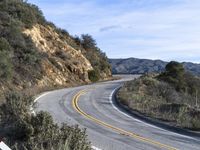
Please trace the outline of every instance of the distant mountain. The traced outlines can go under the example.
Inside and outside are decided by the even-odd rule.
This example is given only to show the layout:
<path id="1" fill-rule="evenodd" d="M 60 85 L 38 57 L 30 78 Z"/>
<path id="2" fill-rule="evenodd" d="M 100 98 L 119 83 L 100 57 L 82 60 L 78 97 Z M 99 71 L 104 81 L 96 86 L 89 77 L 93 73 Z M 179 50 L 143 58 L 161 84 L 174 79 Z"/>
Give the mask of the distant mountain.
<path id="1" fill-rule="evenodd" d="M 109 59 L 109 61 L 112 67 L 112 73 L 115 74 L 141 74 L 154 72 L 159 73 L 163 71 L 164 71 L 165 67 L 168 62 L 167 62 L 160 60 L 139 59 L 135 58 L 128 58 L 126 59 Z M 200 64 L 197 64 L 189 62 L 183 62 L 183 64 L 186 70 L 196 75 L 200 75 Z"/>

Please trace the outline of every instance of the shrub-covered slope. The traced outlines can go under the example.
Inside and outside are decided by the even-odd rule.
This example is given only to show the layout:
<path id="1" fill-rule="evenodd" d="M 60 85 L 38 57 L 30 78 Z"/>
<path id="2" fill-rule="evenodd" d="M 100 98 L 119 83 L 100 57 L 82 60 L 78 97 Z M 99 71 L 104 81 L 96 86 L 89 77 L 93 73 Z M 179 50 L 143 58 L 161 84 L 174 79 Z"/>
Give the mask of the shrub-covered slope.
<path id="1" fill-rule="evenodd" d="M 94 39 L 88 35 L 82 35 L 83 38 L 80 43 L 77 43 L 77 37 L 72 36 L 66 31 L 58 28 L 50 22 L 46 21 L 42 13 L 37 6 L 30 4 L 23 0 L 1 0 L 0 3 L 0 72 L 0 78 L 1 90 L 8 89 L 11 87 L 15 87 L 18 89 L 24 89 L 38 87 L 68 86 L 91 82 L 89 80 L 95 78 L 96 80 L 108 78 L 111 76 L 110 66 L 104 53 L 97 47 Z M 86 41 L 86 37 L 90 37 Z M 90 73 L 95 71 L 95 74 Z M 88 72 L 90 76 L 88 78 Z"/>
<path id="2" fill-rule="evenodd" d="M 189 73 L 185 72 L 182 64 L 175 62 L 170 62 L 166 67 L 165 71 L 159 75 L 145 75 L 133 81 L 128 82 L 119 90 L 118 94 L 118 98 L 121 103 L 128 106 L 130 109 L 138 111 L 148 116 L 165 121 L 173 125 L 196 130 L 200 130 L 200 100 L 199 102 L 200 94 L 200 78 L 196 77 Z"/>

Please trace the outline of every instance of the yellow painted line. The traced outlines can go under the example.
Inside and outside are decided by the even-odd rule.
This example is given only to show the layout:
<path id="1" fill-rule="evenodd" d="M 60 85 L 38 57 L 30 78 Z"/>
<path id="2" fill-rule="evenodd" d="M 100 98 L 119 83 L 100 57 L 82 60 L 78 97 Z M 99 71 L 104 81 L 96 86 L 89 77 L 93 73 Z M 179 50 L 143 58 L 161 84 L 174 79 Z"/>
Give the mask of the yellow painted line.
<path id="1" fill-rule="evenodd" d="M 168 150 L 178 150 L 175 148 L 158 142 L 141 136 L 135 133 L 127 131 L 117 127 L 113 126 L 98 119 L 97 119 L 90 115 L 84 112 L 78 105 L 78 103 L 80 96 L 85 94 L 87 92 L 84 90 L 82 90 L 80 91 L 73 97 L 72 101 L 72 105 L 75 110 L 80 114 L 84 116 L 94 122 L 105 127 L 113 130 L 120 134 L 132 137 L 133 138 L 134 138 L 147 143 L 152 144 L 160 148 L 164 148 Z"/>

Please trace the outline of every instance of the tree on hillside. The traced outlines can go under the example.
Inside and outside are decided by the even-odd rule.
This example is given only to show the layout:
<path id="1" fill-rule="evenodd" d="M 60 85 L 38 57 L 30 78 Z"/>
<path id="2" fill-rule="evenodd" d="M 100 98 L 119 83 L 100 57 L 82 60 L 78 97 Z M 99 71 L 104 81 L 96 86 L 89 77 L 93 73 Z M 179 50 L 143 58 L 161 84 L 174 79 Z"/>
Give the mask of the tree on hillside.
<path id="1" fill-rule="evenodd" d="M 82 41 L 82 45 L 85 50 L 91 49 L 95 49 L 96 47 L 96 42 L 91 35 L 87 34 L 83 34 L 81 35 Z"/>
<path id="2" fill-rule="evenodd" d="M 185 70 L 182 64 L 174 61 L 171 61 L 171 62 L 167 64 L 165 70 L 166 68 L 166 74 L 171 76 L 175 78 L 177 78 L 183 76 L 185 72 Z"/>
<path id="3" fill-rule="evenodd" d="M 81 40 L 79 36 L 75 35 L 73 38 L 76 44 L 79 46 L 81 45 Z"/>
<path id="4" fill-rule="evenodd" d="M 178 91 L 185 90 L 184 88 L 186 83 L 185 82 L 184 80 L 185 70 L 182 64 L 175 61 L 172 61 L 166 65 L 165 70 L 165 71 L 158 76 L 159 79 L 169 83 L 175 86 L 175 87 Z"/>

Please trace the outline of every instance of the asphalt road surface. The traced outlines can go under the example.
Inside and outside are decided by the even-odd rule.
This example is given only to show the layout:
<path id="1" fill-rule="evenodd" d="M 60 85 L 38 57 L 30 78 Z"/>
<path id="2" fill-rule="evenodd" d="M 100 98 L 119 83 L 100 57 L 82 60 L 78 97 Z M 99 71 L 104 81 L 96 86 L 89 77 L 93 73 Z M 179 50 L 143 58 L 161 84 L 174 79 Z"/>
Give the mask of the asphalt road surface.
<path id="1" fill-rule="evenodd" d="M 200 138 L 196 137 L 192 137 L 186 136 L 169 131 L 144 122 L 134 118 L 119 110 L 112 102 L 112 96 L 114 91 L 126 81 L 138 77 L 131 75 L 122 76 L 122 79 L 118 80 L 99 83 L 88 85 L 72 88 L 68 88 L 44 93 L 37 98 L 37 106 L 36 111 L 48 111 L 52 116 L 57 123 L 60 124 L 64 122 L 71 125 L 78 124 L 82 128 L 87 128 L 87 132 L 89 140 L 91 141 L 94 149 L 101 150 L 149 150 L 170 149 L 193 150 L 200 150 Z"/>

